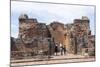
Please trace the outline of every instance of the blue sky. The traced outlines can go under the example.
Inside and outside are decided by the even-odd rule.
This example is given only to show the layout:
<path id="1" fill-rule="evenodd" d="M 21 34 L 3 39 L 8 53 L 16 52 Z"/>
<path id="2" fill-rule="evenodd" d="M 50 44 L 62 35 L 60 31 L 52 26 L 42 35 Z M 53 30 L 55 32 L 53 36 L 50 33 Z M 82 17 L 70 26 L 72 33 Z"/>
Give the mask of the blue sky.
<path id="1" fill-rule="evenodd" d="M 18 31 L 19 23 L 18 18 L 20 15 L 20 14 L 24 13 L 28 15 L 30 19 L 31 18 L 37 18 L 38 21 L 44 23 L 49 24 L 54 21 L 58 21 L 65 24 L 69 23 L 73 23 L 74 18 L 75 19 L 79 19 L 83 16 L 87 16 L 90 20 L 90 28 L 92 32 L 92 34 L 95 34 L 95 22 L 96 24 L 95 19 L 95 14 L 94 16 L 95 11 L 95 8 L 92 6 L 87 6 L 71 5 L 55 4 L 41 3 L 25 2 L 18 2 L 12 1 L 11 4 L 11 36 L 16 37 L 18 36 L 18 33 L 19 29 Z"/>

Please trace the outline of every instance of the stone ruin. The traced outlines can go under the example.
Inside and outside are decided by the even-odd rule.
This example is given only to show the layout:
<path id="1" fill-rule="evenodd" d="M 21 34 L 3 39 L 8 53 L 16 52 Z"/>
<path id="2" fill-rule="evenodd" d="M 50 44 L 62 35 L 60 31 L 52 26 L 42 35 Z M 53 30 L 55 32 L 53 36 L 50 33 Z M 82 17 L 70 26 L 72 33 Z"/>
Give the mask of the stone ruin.
<path id="1" fill-rule="evenodd" d="M 88 34 L 90 30 L 89 23 L 89 19 L 86 17 L 82 17 L 82 19 L 76 19 L 75 18 L 74 23 L 70 24 L 65 24 L 67 25 L 60 23 L 62 22 L 55 21 L 51 23 L 48 25 L 47 25 L 44 23 L 40 23 L 36 20 L 38 19 L 33 18 L 29 18 L 26 14 L 23 14 L 19 16 L 19 32 L 18 37 L 19 38 L 15 39 L 11 37 L 11 49 L 12 53 L 11 54 L 13 58 L 16 54 L 16 52 L 17 52 L 21 53 L 16 55 L 18 55 L 23 56 L 19 54 L 25 53 L 23 54 L 26 56 L 31 56 L 36 55 L 42 52 L 44 55 L 53 54 L 54 54 L 54 49 L 55 43 L 61 43 L 61 44 L 66 46 L 67 52 L 70 53 L 76 54 L 81 53 L 83 48 L 87 48 L 89 47 L 88 44 Z"/>

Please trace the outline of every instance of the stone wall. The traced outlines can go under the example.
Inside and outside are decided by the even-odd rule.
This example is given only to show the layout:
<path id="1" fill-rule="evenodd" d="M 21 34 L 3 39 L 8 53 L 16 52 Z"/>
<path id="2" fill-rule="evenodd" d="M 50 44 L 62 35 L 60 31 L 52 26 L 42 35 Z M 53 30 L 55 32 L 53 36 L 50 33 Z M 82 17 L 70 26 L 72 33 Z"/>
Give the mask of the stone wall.
<path id="1" fill-rule="evenodd" d="M 90 30 L 89 23 L 89 19 L 86 17 L 82 17 L 82 19 L 75 19 L 72 24 L 66 24 L 66 25 L 61 22 L 55 21 L 51 23 L 48 25 L 47 25 L 44 23 L 40 23 L 36 20 L 38 19 L 32 18 L 27 18 L 29 17 L 25 14 L 26 15 L 21 15 L 19 18 L 19 33 L 17 41 L 16 39 L 16 44 L 19 51 L 24 51 L 28 52 L 29 51 L 38 52 L 42 50 L 43 51 L 47 51 L 51 50 L 52 54 L 54 53 L 54 49 L 55 43 L 59 43 L 58 45 L 60 45 L 60 42 L 64 47 L 65 44 L 67 51 L 67 52 L 77 54 L 77 53 L 81 53 L 83 51 L 80 49 L 85 48 L 89 47 L 88 46 L 88 35 Z M 49 43 L 49 39 L 51 40 Z"/>
<path id="2" fill-rule="evenodd" d="M 51 51 L 53 55 L 54 51 L 53 52 L 54 48 L 54 47 L 52 47 L 53 46 L 54 46 L 54 43 L 50 45 L 52 46 L 50 47 L 52 48 L 49 47 L 49 43 L 48 39 L 52 39 L 51 36 L 50 32 L 46 24 L 44 23 L 40 23 L 36 20 L 38 19 L 32 18 L 28 18 L 28 16 L 26 15 L 23 16 L 22 14 L 19 18 L 19 34 L 17 39 L 16 40 L 16 44 L 17 46 L 15 47 L 19 48 L 18 51 L 23 51 L 27 53 L 28 52 L 29 53 L 30 52 L 34 52 L 36 54 L 42 52 L 40 51 L 44 52 L 48 52 L 49 50 L 50 49 L 48 48 L 52 49 Z M 50 42 L 52 43 L 54 41 Z"/>
<path id="3" fill-rule="evenodd" d="M 75 49 L 75 53 L 81 53 L 82 51 L 82 49 L 87 48 L 88 48 L 88 34 L 90 30 L 89 23 L 89 19 L 87 18 L 82 17 L 82 19 L 75 19 L 74 22 L 74 35 L 73 33 L 75 40 L 74 39 L 75 44 L 75 46 L 74 44 L 76 51 Z"/>

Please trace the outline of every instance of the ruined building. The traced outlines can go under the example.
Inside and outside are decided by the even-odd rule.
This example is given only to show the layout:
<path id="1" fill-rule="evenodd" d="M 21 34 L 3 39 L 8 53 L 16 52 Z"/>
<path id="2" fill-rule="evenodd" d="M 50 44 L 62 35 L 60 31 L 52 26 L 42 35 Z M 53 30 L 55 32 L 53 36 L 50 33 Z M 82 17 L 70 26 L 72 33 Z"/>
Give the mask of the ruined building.
<path id="1" fill-rule="evenodd" d="M 50 53 L 48 54 L 54 54 L 54 49 L 55 43 L 58 43 L 59 46 L 60 42 L 64 47 L 65 45 L 68 53 L 79 54 L 82 52 L 82 49 L 90 47 L 88 45 L 90 28 L 89 25 L 89 19 L 86 17 L 82 17 L 82 19 L 74 19 L 73 23 L 69 24 L 66 24 L 66 25 L 60 22 L 56 21 L 53 22 L 48 25 L 44 24 L 46 23 L 41 23 L 37 21 L 38 20 L 34 18 L 30 18 L 25 14 L 23 14 L 19 16 L 19 31 L 18 38 L 15 40 L 12 37 L 11 40 L 12 38 L 11 42 L 12 41 L 14 40 L 14 42 L 10 43 L 14 46 L 10 46 L 12 47 L 12 53 L 13 55 L 15 52 L 13 53 L 13 51 L 17 51 L 26 53 L 26 56 L 29 55 L 37 54 L 42 52 L 42 53 L 46 54 Z M 13 47 L 16 47 L 16 49 L 14 48 Z"/>
<path id="2" fill-rule="evenodd" d="M 89 23 L 89 19 L 86 17 L 82 17 L 82 19 L 75 19 L 73 24 L 67 25 L 68 30 L 69 29 L 70 35 L 69 34 L 71 43 L 70 46 L 70 51 L 71 51 L 76 54 L 79 53 L 83 52 L 82 51 L 82 48 L 88 48 L 88 35 L 90 30 Z M 69 27 L 70 27 L 71 28 L 69 28 Z"/>

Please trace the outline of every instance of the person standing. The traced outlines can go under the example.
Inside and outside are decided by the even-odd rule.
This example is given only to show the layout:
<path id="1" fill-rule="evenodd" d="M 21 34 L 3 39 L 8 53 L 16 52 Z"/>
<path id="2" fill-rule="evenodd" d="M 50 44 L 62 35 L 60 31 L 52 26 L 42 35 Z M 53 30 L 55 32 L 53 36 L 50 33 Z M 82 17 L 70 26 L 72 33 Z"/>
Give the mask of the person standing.
<path id="1" fill-rule="evenodd" d="M 65 44 L 63 48 L 64 52 L 64 55 L 66 55 L 66 46 Z"/>
<path id="2" fill-rule="evenodd" d="M 63 54 L 63 47 L 61 43 L 60 44 L 60 50 L 62 56 Z"/>
<path id="3" fill-rule="evenodd" d="M 56 42 L 55 48 L 55 52 L 57 57 L 58 48 L 58 44 Z"/>

